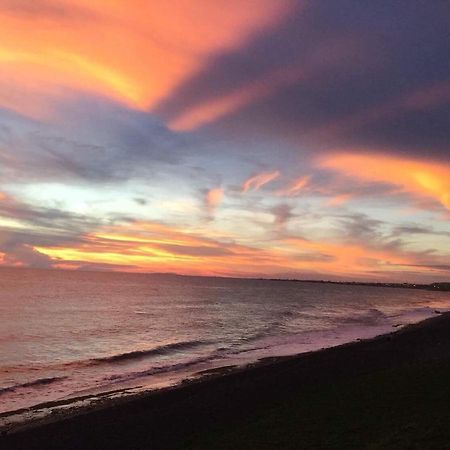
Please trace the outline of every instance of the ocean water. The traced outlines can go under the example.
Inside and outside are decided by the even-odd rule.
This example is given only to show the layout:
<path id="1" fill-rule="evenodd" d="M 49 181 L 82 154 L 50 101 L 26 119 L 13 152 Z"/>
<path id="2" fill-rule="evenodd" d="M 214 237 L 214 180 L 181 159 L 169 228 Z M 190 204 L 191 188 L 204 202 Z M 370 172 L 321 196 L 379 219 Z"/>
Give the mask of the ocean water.
<path id="1" fill-rule="evenodd" d="M 135 274 L 13 269 L 0 269 L 0 412 L 17 410 L 46 402 L 87 396 L 112 391 L 132 392 L 174 384 L 208 370 L 224 366 L 245 364 L 265 357 L 300 353 L 389 332 L 400 326 L 420 320 L 450 308 L 450 294 L 418 290 L 309 283 Z"/>

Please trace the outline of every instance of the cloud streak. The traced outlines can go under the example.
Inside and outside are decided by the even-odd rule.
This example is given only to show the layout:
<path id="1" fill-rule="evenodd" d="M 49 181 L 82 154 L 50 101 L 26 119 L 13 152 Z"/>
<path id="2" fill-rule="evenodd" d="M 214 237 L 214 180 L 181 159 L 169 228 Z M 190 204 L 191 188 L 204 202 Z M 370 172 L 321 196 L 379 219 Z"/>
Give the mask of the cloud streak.
<path id="1" fill-rule="evenodd" d="M 399 190 L 420 198 L 431 197 L 446 208 L 450 210 L 450 169 L 444 166 L 420 160 L 393 157 L 388 155 L 350 153 L 337 153 L 324 157 L 320 163 L 320 167 L 332 170 L 359 180 L 374 182 L 386 183 L 396 186 Z"/>
<path id="2" fill-rule="evenodd" d="M 69 266 L 73 267 L 77 264 L 111 264 L 118 267 L 128 266 L 130 270 L 140 271 L 177 272 L 201 275 L 230 275 L 251 276 L 256 274 L 285 273 L 295 274 L 300 277 L 305 273 L 325 274 L 336 279 L 343 279 L 349 273 L 356 277 L 364 279 L 374 279 L 373 273 L 376 271 L 388 279 L 408 267 L 419 266 L 424 270 L 427 265 L 429 271 L 442 270 L 443 261 L 439 257 L 428 254 L 426 264 L 424 255 L 406 251 L 396 245 L 368 243 L 358 242 L 354 235 L 347 241 L 335 242 L 312 240 L 287 236 L 280 238 L 272 249 L 265 249 L 244 245 L 225 239 L 215 239 L 202 237 L 198 232 L 182 230 L 175 227 L 157 223 L 146 222 L 103 228 L 85 236 L 82 243 L 72 246 L 39 246 L 35 250 L 51 259 L 56 266 Z M 373 228 L 377 224 L 368 222 L 365 226 L 361 222 L 358 226 L 360 236 L 372 236 Z"/>
<path id="3" fill-rule="evenodd" d="M 213 2 L 173 0 L 163 3 L 131 1 L 125 4 L 103 0 L 92 2 L 86 0 L 70 1 L 55 1 L 19 2 L 6 1 L 0 4 L 0 18 L 2 25 L 0 32 L 0 62 L 2 69 L 0 80 L 1 92 L 0 105 L 36 117 L 47 117 L 52 110 L 52 101 L 71 96 L 73 91 L 80 91 L 108 97 L 131 107 L 146 110 L 170 93 L 184 79 L 199 70 L 210 53 L 238 46 L 253 34 L 271 25 L 289 10 L 288 1 L 273 2 L 266 0 L 256 2 L 252 0 L 225 2 L 221 1 Z M 65 27 L 59 26 L 62 20 Z"/>
<path id="4" fill-rule="evenodd" d="M 299 68 L 287 68 L 289 69 L 276 70 L 266 75 L 260 79 L 254 80 L 248 85 L 242 86 L 228 93 L 221 97 L 212 99 L 204 103 L 197 105 L 183 113 L 172 118 L 169 122 L 170 128 L 181 131 L 191 130 L 198 127 L 215 121 L 224 116 L 231 114 L 237 110 L 255 101 L 269 97 L 285 87 L 299 82 L 303 77 L 303 70 Z"/>
<path id="5" fill-rule="evenodd" d="M 302 176 L 291 183 L 285 188 L 278 191 L 277 194 L 281 196 L 286 196 L 290 197 L 298 195 L 300 192 L 306 188 L 309 182 L 310 177 L 308 176 Z"/>
<path id="6" fill-rule="evenodd" d="M 273 181 L 279 177 L 281 173 L 277 170 L 269 172 L 262 172 L 251 177 L 244 181 L 242 188 L 242 193 L 246 193 L 250 191 L 257 191 L 265 185 Z"/>

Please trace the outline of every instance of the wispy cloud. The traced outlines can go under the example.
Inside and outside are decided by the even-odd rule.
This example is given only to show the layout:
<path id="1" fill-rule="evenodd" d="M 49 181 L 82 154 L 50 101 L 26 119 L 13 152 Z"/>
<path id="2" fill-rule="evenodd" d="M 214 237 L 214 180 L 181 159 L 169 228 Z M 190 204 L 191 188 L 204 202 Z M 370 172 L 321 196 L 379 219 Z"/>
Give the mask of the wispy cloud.
<path id="1" fill-rule="evenodd" d="M 293 206 L 282 203 L 275 206 L 271 208 L 270 212 L 274 215 L 274 225 L 277 230 L 281 230 L 284 225 L 292 218 L 296 216 L 293 212 Z"/>
<path id="2" fill-rule="evenodd" d="M 308 185 L 310 177 L 308 176 L 303 176 L 291 182 L 287 187 L 286 187 L 278 191 L 277 194 L 281 196 L 287 196 L 289 197 L 298 195 L 304 188 Z"/>
<path id="3" fill-rule="evenodd" d="M 191 130 L 199 126 L 212 122 L 237 110 L 255 101 L 269 97 L 278 91 L 288 86 L 299 82 L 303 76 L 303 68 L 286 68 L 288 69 L 275 70 L 260 79 L 252 80 L 249 85 L 241 86 L 219 98 L 215 98 L 192 108 L 170 120 L 169 125 L 173 130 Z"/>
<path id="4" fill-rule="evenodd" d="M 168 130 L 156 119 L 144 113 L 123 109 L 110 103 L 100 103 L 81 97 L 68 111 L 62 108 L 58 126 L 17 117 L 10 113 L 0 110 L 1 125 L 0 130 L 0 173 L 3 183 L 9 181 L 26 183 L 41 181 L 47 182 L 60 181 L 67 183 L 77 182 L 100 183 L 125 180 L 138 177 L 148 177 L 157 171 L 162 171 L 164 166 L 176 165 L 186 156 L 194 151 L 195 145 L 193 141 L 176 135 Z"/>
<path id="5" fill-rule="evenodd" d="M 321 167 L 335 171 L 358 180 L 386 183 L 396 186 L 398 190 L 420 198 L 431 197 L 446 208 L 450 210 L 450 168 L 423 160 L 417 160 L 405 158 L 399 158 L 388 155 L 372 154 L 350 153 L 336 153 L 323 157 L 320 163 Z"/>
<path id="6" fill-rule="evenodd" d="M 224 189 L 220 187 L 219 187 L 208 190 L 205 196 L 205 201 L 207 209 L 209 215 L 212 216 L 222 200 L 224 195 Z"/>
<path id="7" fill-rule="evenodd" d="M 242 188 L 242 192 L 245 193 L 249 191 L 258 191 L 262 187 L 267 184 L 273 181 L 281 175 L 280 171 L 276 170 L 269 172 L 262 172 L 251 177 L 244 181 Z"/>
<path id="8" fill-rule="evenodd" d="M 344 204 L 349 201 L 352 197 L 352 195 L 350 194 L 339 194 L 341 195 L 336 195 L 331 197 L 327 202 L 328 207 L 329 206 L 336 207 Z"/>

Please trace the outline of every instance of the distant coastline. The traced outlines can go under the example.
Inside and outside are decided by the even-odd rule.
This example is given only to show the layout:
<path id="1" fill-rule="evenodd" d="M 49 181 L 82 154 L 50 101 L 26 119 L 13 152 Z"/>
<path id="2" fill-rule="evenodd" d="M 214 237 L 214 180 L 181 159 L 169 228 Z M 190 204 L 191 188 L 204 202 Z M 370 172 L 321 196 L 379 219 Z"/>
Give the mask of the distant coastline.
<path id="1" fill-rule="evenodd" d="M 155 276 L 205 278 L 234 279 L 241 280 L 273 281 L 282 282 L 314 283 L 323 284 L 331 284 L 357 286 L 364 286 L 392 288 L 415 289 L 437 291 L 446 292 L 450 292 L 450 281 L 446 282 L 435 282 L 427 284 L 423 283 L 394 282 L 344 281 L 321 279 L 279 278 L 251 277 L 228 276 L 220 275 L 204 275 L 184 274 L 173 272 L 146 272 L 118 271 L 86 269 L 76 269 L 78 270 L 58 268 L 23 267 L 7 266 L 0 266 L 0 269 L 38 270 L 51 271 L 85 272 L 112 273 L 120 273 L 144 276 Z"/>
<path id="2" fill-rule="evenodd" d="M 406 283 L 395 283 L 373 282 L 344 281 L 318 280 L 289 279 L 281 279 L 271 278 L 270 281 L 284 281 L 310 283 L 335 284 L 343 285 L 360 286 L 387 287 L 392 288 L 398 288 L 415 289 L 428 290 L 450 292 L 450 282 L 437 282 L 429 284 Z M 263 278 L 259 278 L 262 280 L 268 280 Z"/>
<path id="3" fill-rule="evenodd" d="M 394 282 L 379 282 L 349 281 L 344 281 L 308 279 L 288 278 L 276 278 L 254 277 L 215 276 L 201 275 L 189 275 L 173 273 L 149 273 L 146 275 L 166 276 L 189 277 L 212 278 L 237 279 L 241 279 L 263 281 L 290 282 L 305 283 L 330 284 L 356 286 L 364 286 L 390 288 L 414 289 L 435 291 L 450 292 L 450 282 L 435 282 L 427 284 L 422 283 Z"/>

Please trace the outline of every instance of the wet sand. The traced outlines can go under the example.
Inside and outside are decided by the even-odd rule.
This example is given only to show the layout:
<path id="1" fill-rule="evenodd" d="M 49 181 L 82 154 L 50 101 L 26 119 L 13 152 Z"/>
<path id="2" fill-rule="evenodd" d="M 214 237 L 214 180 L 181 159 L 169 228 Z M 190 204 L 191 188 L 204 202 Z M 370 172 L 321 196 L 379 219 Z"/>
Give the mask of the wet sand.
<path id="1" fill-rule="evenodd" d="M 0 449 L 260 449 L 290 448 L 295 449 L 445 449 L 450 447 L 450 314 L 442 314 L 425 321 L 377 338 L 292 357 L 266 359 L 253 366 L 237 369 L 229 367 L 222 371 L 208 371 L 200 381 L 135 397 L 109 401 L 94 409 L 60 414 L 47 423 L 38 423 L 21 430 L 10 430 L 0 437 Z"/>

